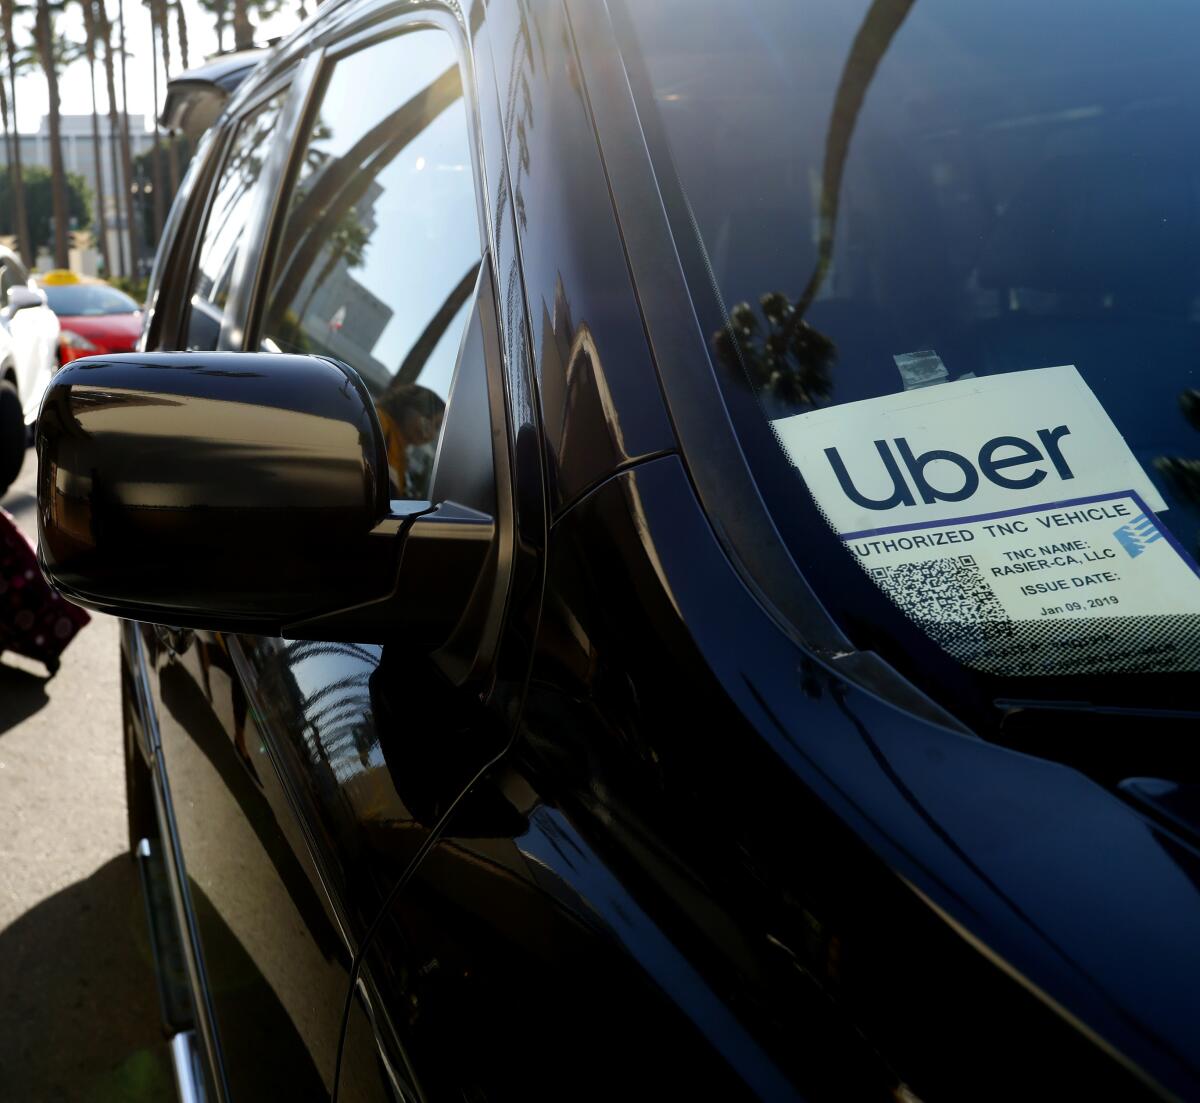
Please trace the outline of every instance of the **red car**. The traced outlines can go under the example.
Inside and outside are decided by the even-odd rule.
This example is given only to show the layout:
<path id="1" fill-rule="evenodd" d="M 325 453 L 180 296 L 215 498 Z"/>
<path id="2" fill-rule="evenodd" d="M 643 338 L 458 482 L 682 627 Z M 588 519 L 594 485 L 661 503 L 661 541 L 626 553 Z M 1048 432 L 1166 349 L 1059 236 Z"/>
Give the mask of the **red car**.
<path id="1" fill-rule="evenodd" d="M 65 364 L 77 358 L 94 354 L 133 351 L 142 329 L 142 313 L 136 302 L 126 294 L 104 283 L 76 283 L 43 285 L 49 305 L 59 319 L 61 330 L 59 340 L 59 364 Z"/>

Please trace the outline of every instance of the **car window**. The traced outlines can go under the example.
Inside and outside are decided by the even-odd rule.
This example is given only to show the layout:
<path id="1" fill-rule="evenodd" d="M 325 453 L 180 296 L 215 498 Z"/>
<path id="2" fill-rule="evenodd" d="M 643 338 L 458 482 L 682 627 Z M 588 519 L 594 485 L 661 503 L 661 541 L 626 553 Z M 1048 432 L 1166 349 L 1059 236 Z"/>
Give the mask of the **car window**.
<path id="1" fill-rule="evenodd" d="M 419 499 L 427 495 L 437 439 L 481 258 L 481 247 L 466 104 L 454 46 L 448 34 L 433 28 L 421 28 L 371 46 L 334 64 L 312 119 L 283 215 L 284 221 L 259 337 L 263 349 L 329 355 L 354 366 L 374 394 L 387 441 L 394 495 Z"/>
<path id="2" fill-rule="evenodd" d="M 132 313 L 138 310 L 138 306 L 129 296 L 114 288 L 96 284 L 54 285 L 45 288 L 48 304 L 55 313 L 64 316 L 95 316 Z"/>
<path id="3" fill-rule="evenodd" d="M 231 143 L 211 202 L 195 271 L 193 275 L 184 343 L 185 349 L 207 351 L 217 348 L 236 261 L 246 233 L 256 184 L 264 166 L 268 147 L 287 93 L 281 91 L 240 123 Z"/>
<path id="4" fill-rule="evenodd" d="M 22 285 L 25 281 L 19 278 L 14 266 L 9 260 L 2 260 L 0 264 L 0 296 L 6 297 L 9 290 L 13 287 Z"/>

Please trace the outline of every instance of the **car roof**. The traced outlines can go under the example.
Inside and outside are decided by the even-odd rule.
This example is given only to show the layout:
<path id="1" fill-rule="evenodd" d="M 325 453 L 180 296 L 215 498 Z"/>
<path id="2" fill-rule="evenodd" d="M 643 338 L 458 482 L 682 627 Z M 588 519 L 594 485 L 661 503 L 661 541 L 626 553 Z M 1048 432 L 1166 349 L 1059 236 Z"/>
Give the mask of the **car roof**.
<path id="1" fill-rule="evenodd" d="M 169 81 L 166 99 L 159 120 L 166 129 L 183 133 L 193 141 L 213 124 L 233 94 L 268 51 L 255 48 L 220 56 L 203 65 L 186 71 Z"/>

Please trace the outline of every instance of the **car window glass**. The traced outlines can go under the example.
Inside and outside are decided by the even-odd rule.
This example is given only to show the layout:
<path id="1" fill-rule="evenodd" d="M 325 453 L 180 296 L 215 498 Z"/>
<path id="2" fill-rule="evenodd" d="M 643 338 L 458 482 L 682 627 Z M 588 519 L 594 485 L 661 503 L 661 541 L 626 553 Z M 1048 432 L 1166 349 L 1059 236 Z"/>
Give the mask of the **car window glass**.
<path id="1" fill-rule="evenodd" d="M 270 140 L 287 92 L 280 92 L 241 123 L 232 141 L 211 203 L 195 272 L 193 276 L 184 347 L 190 350 L 216 350 L 235 265 L 245 235 L 256 182 L 261 174 Z"/>
<path id="2" fill-rule="evenodd" d="M 0 294 L 6 297 L 9 290 L 13 287 L 19 285 L 14 269 L 8 261 L 0 262 Z"/>
<path id="3" fill-rule="evenodd" d="M 134 313 L 138 308 L 137 304 L 128 296 L 117 289 L 97 284 L 79 284 L 77 285 L 53 286 L 45 288 L 48 304 L 55 313 L 64 316 L 95 316 Z"/>
<path id="4" fill-rule="evenodd" d="M 454 47 L 447 33 L 423 27 L 372 46 L 335 63 L 313 117 L 286 210 L 260 337 L 264 349 L 329 355 L 354 366 L 374 395 L 387 441 L 394 495 L 409 498 L 426 497 L 441 422 L 481 255 L 466 106 Z"/>

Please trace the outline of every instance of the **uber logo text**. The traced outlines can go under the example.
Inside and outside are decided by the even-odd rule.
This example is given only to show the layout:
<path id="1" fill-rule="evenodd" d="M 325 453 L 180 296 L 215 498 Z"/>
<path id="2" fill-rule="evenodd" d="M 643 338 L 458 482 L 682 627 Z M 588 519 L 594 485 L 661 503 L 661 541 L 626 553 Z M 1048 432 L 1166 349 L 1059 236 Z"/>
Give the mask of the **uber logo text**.
<path id="1" fill-rule="evenodd" d="M 906 480 L 887 440 L 874 440 L 874 445 L 892 485 L 892 492 L 884 498 L 872 498 L 862 493 L 854 483 L 836 447 L 825 448 L 824 452 L 844 493 L 860 507 L 879 511 L 916 504 L 913 488 L 925 504 L 962 501 L 971 497 L 980 486 L 980 473 L 993 484 L 1004 489 L 1023 490 L 1036 486 L 1047 477 L 1048 471 L 1043 465 L 1021 474 L 1003 472 L 1048 460 L 1061 480 L 1069 480 L 1075 477 L 1061 450 L 1060 441 L 1071 433 L 1065 424 L 1051 429 L 1039 429 L 1036 434 L 1043 451 L 1034 443 L 1021 437 L 1006 435 L 994 437 L 981 446 L 975 463 L 959 453 L 944 449 L 931 449 L 916 456 L 904 436 L 894 438 L 892 444 L 907 469 L 912 486 Z M 951 489 L 934 485 L 926 475 L 926 468 L 937 460 L 953 464 L 961 474 L 961 485 Z M 1017 451 L 1001 456 L 996 454 L 1005 449 Z"/>

